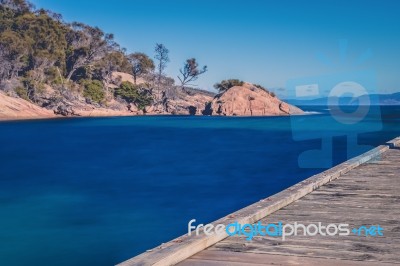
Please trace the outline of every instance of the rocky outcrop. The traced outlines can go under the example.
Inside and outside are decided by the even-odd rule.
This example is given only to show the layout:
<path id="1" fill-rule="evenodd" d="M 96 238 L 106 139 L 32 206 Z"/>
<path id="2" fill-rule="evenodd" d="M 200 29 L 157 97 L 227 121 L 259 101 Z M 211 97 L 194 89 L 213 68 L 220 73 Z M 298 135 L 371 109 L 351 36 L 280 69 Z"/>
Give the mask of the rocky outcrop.
<path id="1" fill-rule="evenodd" d="M 303 114 L 302 110 L 296 107 L 282 101 L 267 91 L 257 87 L 250 83 L 246 83 L 242 86 L 235 86 L 222 93 L 215 96 L 208 111 L 213 115 L 234 116 L 277 116 L 282 115 Z"/>
<path id="2" fill-rule="evenodd" d="M 139 110 L 133 105 L 125 104 L 113 100 L 108 102 L 107 101 L 107 106 L 100 106 L 99 104 L 93 103 L 92 104 L 79 101 L 63 101 L 59 103 L 54 109 L 54 113 L 65 116 L 80 116 L 87 117 L 94 116 L 92 117 L 103 116 L 125 116 L 140 115 L 144 113 Z"/>
<path id="3" fill-rule="evenodd" d="M 166 110 L 168 113 L 182 115 L 202 115 L 206 107 L 207 103 L 212 101 L 215 95 L 212 93 L 200 90 L 175 88 L 175 97 L 168 97 L 167 93 Z"/>
<path id="4" fill-rule="evenodd" d="M 77 113 L 76 115 L 75 111 L 72 106 L 62 102 L 54 109 L 54 113 L 58 115 L 67 116 L 77 116 Z"/>
<path id="5" fill-rule="evenodd" d="M 4 92 L 0 91 L 0 120 L 17 119 L 21 119 L 44 118 L 50 118 L 55 117 L 53 111 L 40 107 L 23 99 L 19 98 L 11 97 L 5 94 Z"/>
<path id="6" fill-rule="evenodd" d="M 165 115 L 171 114 L 176 115 L 202 115 L 205 109 L 207 103 L 211 102 L 216 94 L 214 93 L 202 90 L 187 88 L 183 88 L 176 86 L 167 86 L 160 90 L 156 88 L 152 89 L 153 104 L 147 107 L 143 111 L 139 110 L 133 105 L 130 106 L 132 109 L 133 114 Z M 125 81 L 134 82 L 132 75 L 120 72 L 114 72 L 113 75 L 114 84 L 109 85 L 110 88 L 116 88 L 118 83 Z M 145 84 L 148 82 L 143 78 L 137 78 L 137 84 Z"/>

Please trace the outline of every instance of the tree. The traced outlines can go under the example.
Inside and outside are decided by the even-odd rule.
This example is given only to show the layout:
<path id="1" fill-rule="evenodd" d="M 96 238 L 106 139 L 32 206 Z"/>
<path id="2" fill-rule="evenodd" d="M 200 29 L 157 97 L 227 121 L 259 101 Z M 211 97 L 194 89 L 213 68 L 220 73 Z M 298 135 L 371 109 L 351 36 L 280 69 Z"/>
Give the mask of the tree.
<path id="1" fill-rule="evenodd" d="M 180 80 L 182 88 L 190 82 L 197 80 L 200 75 L 205 73 L 207 70 L 207 66 L 203 66 L 200 70 L 198 63 L 197 63 L 195 58 L 190 58 L 192 59 L 187 59 L 185 64 L 184 65 L 183 69 L 179 69 L 182 76 L 178 76 L 179 81 Z"/>
<path id="2" fill-rule="evenodd" d="M 34 11 L 29 2 L 22 0 L 2 0 L 0 9 L 0 81 L 17 78 L 25 85 L 28 92 L 28 96 L 35 101 L 35 95 L 41 91 L 47 78 L 48 71 L 52 68 L 65 69 L 65 53 L 67 45 L 65 35 L 67 28 L 64 23 L 49 16 L 48 11 L 41 9 Z"/>
<path id="3" fill-rule="evenodd" d="M 230 79 L 226 80 L 222 80 L 220 83 L 216 83 L 214 86 L 214 88 L 220 91 L 220 92 L 225 91 L 231 88 L 232 87 L 237 86 L 241 86 L 245 83 L 243 81 L 236 79 Z"/>
<path id="4" fill-rule="evenodd" d="M 105 96 L 105 95 L 101 81 L 97 80 L 85 80 L 81 83 L 84 87 L 83 96 L 88 99 L 89 99 L 94 102 L 100 103 L 104 100 Z"/>
<path id="5" fill-rule="evenodd" d="M 95 64 L 94 77 L 95 78 L 103 80 L 105 84 L 110 84 L 112 81 L 112 74 L 117 71 L 122 72 L 130 73 L 131 69 L 130 63 L 128 59 L 124 54 L 123 51 L 112 51 L 107 54 Z"/>
<path id="6" fill-rule="evenodd" d="M 114 40 L 113 35 L 104 33 L 101 29 L 76 22 L 69 24 L 63 21 L 62 16 L 45 9 L 36 9 L 26 0 L 0 0 L 0 89 L 9 91 L 13 90 L 23 97 L 43 106 L 54 106 L 55 101 L 65 98 L 72 102 L 79 101 L 77 93 L 81 93 L 93 102 L 102 102 L 111 96 L 108 84 L 117 84 L 113 78 L 113 72 L 118 71 L 133 74 L 135 85 L 137 78 L 144 74 L 148 74 L 147 81 L 155 83 L 158 81 L 167 87 L 173 87 L 174 80 L 163 75 L 169 59 L 168 55 L 169 51 L 163 44 L 157 44 L 155 48 L 155 60 L 142 53 L 135 53 L 129 56 Z M 118 88 L 115 93 L 142 108 L 157 98 L 161 101 L 164 94 L 161 90 L 155 94 L 146 86 L 133 86 L 125 84 L 122 88 Z M 46 97 L 53 93 L 46 89 L 48 84 L 55 89 L 54 97 Z M 158 75 L 153 72 L 157 67 Z"/>
<path id="7" fill-rule="evenodd" d="M 134 84 L 136 84 L 137 77 L 141 75 L 149 72 L 154 70 L 155 68 L 153 60 L 149 58 L 146 54 L 137 52 L 132 54 L 128 55 L 129 60 L 132 65 L 132 72 L 134 80 Z"/>
<path id="8" fill-rule="evenodd" d="M 31 11 L 34 7 L 34 5 L 24 0 L 0 0 L 0 4 L 5 7 L 9 8 L 19 13 L 25 13 Z"/>
<path id="9" fill-rule="evenodd" d="M 15 71 L 13 71 L 13 65 L 14 67 L 13 61 L 10 57 L 10 53 L 7 49 L 6 47 L 1 44 L 0 45 L 0 85 L 1 85 L 3 81 L 8 79 L 12 77 L 12 73 L 15 73 Z"/>
<path id="10" fill-rule="evenodd" d="M 105 34 L 103 31 L 96 27 L 91 27 L 82 23 L 73 22 L 70 26 L 71 30 L 67 34 L 68 49 L 67 62 L 67 81 L 69 81 L 76 70 L 80 68 L 89 66 L 101 58 L 114 47 L 117 45 L 113 40 L 114 36 L 111 34 Z"/>
<path id="11" fill-rule="evenodd" d="M 136 105 L 140 110 L 144 110 L 146 106 L 150 105 L 151 104 L 153 100 L 148 90 L 143 89 L 140 85 L 136 85 L 131 83 L 127 81 L 125 81 L 121 83 L 120 87 L 115 90 L 115 96 L 119 96 L 125 100 L 129 103 L 132 103 Z"/>
<path id="12" fill-rule="evenodd" d="M 31 13 L 25 13 L 16 17 L 13 29 L 25 42 L 28 49 L 28 56 L 27 65 L 23 70 L 23 77 L 22 79 L 29 92 L 29 97 L 35 102 L 37 101 L 39 94 L 43 93 L 44 83 L 45 83 L 48 70 L 54 67 L 65 69 L 65 59 L 67 44 L 65 37 L 67 27 L 59 21 L 55 20 L 49 16 L 46 10 L 41 9 Z"/>
<path id="13" fill-rule="evenodd" d="M 166 67 L 167 63 L 170 61 L 169 58 L 168 53 L 169 55 L 169 51 L 163 44 L 159 44 L 157 43 L 155 47 L 155 59 L 159 62 L 157 63 L 158 77 L 158 81 L 159 85 L 160 85 L 163 72 Z"/>
<path id="14" fill-rule="evenodd" d="M 27 65 L 28 57 L 28 51 L 27 44 L 24 40 L 19 37 L 17 33 L 9 30 L 0 33 L 0 81 L 17 77 L 19 72 Z"/>

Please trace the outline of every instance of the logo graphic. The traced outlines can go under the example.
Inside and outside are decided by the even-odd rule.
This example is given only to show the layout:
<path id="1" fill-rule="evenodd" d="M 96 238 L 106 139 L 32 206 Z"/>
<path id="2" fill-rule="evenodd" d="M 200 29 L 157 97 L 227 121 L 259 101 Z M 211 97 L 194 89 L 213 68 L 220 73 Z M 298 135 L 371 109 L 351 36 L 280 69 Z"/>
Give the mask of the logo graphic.
<path id="1" fill-rule="evenodd" d="M 298 159 L 299 167 L 304 168 L 329 168 L 333 166 L 333 137 L 346 137 L 347 143 L 346 155 L 348 159 L 352 158 L 373 148 L 372 146 L 359 145 L 358 140 L 359 134 L 379 131 L 382 127 L 379 103 L 379 99 L 374 70 L 361 70 L 359 71 L 352 71 L 340 72 L 311 77 L 306 77 L 288 80 L 286 88 L 288 98 L 293 98 L 307 102 L 311 100 L 313 105 L 320 105 L 330 115 L 296 116 L 291 116 L 292 133 L 293 139 L 297 141 L 316 140 L 320 140 L 321 144 L 319 149 L 305 151 L 299 155 Z M 347 59 L 347 41 L 340 41 L 340 62 L 344 64 Z M 366 61 L 372 55 L 369 49 L 358 58 L 356 66 Z M 319 53 L 318 57 L 321 62 L 331 67 L 335 64 L 324 55 Z M 368 118 L 374 117 L 373 123 L 368 123 Z"/>
<path id="2" fill-rule="evenodd" d="M 288 237 L 295 236 L 314 236 L 318 235 L 327 237 L 334 236 L 349 236 L 351 231 L 355 236 L 376 237 L 383 236 L 384 229 L 379 225 L 375 225 L 367 226 L 363 225 L 357 228 L 356 227 L 350 230 L 350 225 L 346 223 L 334 224 L 335 223 L 323 224 L 322 222 L 306 224 L 296 222 L 292 223 L 284 223 L 280 221 L 277 223 L 268 223 L 264 224 L 260 221 L 254 224 L 242 224 L 237 221 L 226 225 L 224 224 L 202 224 L 194 225 L 197 219 L 193 219 L 188 222 L 188 236 L 204 234 L 208 236 L 216 235 L 225 233 L 229 236 L 243 236 L 249 241 L 258 236 L 280 237 L 284 242 Z"/>

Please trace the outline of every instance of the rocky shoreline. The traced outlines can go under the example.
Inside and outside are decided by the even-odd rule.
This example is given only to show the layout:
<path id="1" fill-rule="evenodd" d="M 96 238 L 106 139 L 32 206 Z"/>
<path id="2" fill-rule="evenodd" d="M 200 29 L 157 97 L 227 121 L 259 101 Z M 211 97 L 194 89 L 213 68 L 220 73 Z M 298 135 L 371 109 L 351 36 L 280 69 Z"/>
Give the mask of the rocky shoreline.
<path id="1" fill-rule="evenodd" d="M 8 95 L 4 92 L 0 91 L 0 120 L 41 119 L 46 118 L 69 117 L 90 117 L 152 115 L 200 115 L 223 116 L 281 116 L 297 114 L 303 114 L 302 110 L 279 99 L 274 95 L 266 90 L 249 83 L 244 83 L 240 86 L 234 86 L 218 94 L 206 91 L 188 88 L 175 87 L 165 88 L 159 91 L 153 91 L 152 95 L 156 99 L 152 104 L 141 109 L 134 105 L 112 99 L 102 105 L 89 102 L 82 97 L 78 97 L 74 96 L 69 99 L 63 98 L 60 102 L 49 104 L 45 104 L 53 98 L 55 93 L 51 87 L 47 88 L 48 92 L 43 98 L 41 106 L 38 105 L 14 95 Z M 131 81 L 132 76 L 125 73 L 115 73 L 119 80 L 126 81 Z"/>

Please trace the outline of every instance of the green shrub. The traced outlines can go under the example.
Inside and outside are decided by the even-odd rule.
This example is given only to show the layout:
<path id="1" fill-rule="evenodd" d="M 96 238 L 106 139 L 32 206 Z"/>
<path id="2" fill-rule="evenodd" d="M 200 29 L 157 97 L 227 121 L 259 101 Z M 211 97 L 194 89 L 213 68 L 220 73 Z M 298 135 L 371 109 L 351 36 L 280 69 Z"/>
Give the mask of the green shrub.
<path id="1" fill-rule="evenodd" d="M 225 91 L 231 88 L 231 87 L 238 86 L 243 86 L 244 82 L 240 80 L 236 79 L 230 79 L 226 80 L 222 80 L 220 83 L 216 83 L 214 86 L 214 88 L 220 91 L 220 92 Z"/>
<path id="2" fill-rule="evenodd" d="M 16 86 L 15 91 L 19 97 L 25 100 L 30 101 L 30 100 L 28 96 L 28 90 L 26 88 L 22 87 L 17 87 Z"/>
<path id="3" fill-rule="evenodd" d="M 257 84 L 253 84 L 255 87 L 263 90 L 269 93 L 268 89 L 267 89 L 261 85 Z"/>
<path id="4" fill-rule="evenodd" d="M 129 103 L 134 103 L 140 110 L 144 110 L 146 106 L 152 105 L 151 104 L 153 100 L 148 90 L 144 89 L 142 85 L 143 84 L 136 85 L 131 83 L 127 81 L 125 81 L 121 83 L 120 87 L 115 90 L 115 95 L 120 97 L 124 99 Z"/>
<path id="5" fill-rule="evenodd" d="M 44 84 L 42 79 L 41 78 L 41 71 L 37 70 L 31 70 L 27 72 L 26 72 L 24 77 L 21 80 L 28 92 L 28 95 L 30 95 L 30 99 L 35 99 L 37 95 L 38 95 L 42 94 L 45 90 L 45 84 Z"/>
<path id="6" fill-rule="evenodd" d="M 83 95 L 85 98 L 89 99 L 94 102 L 101 103 L 105 98 L 105 93 L 103 88 L 103 84 L 98 80 L 85 80 L 80 83 L 84 86 Z"/>
<path id="7" fill-rule="evenodd" d="M 51 67 L 45 70 L 46 77 L 46 81 L 48 84 L 61 85 L 63 82 L 63 78 L 60 71 L 57 67 Z"/>

